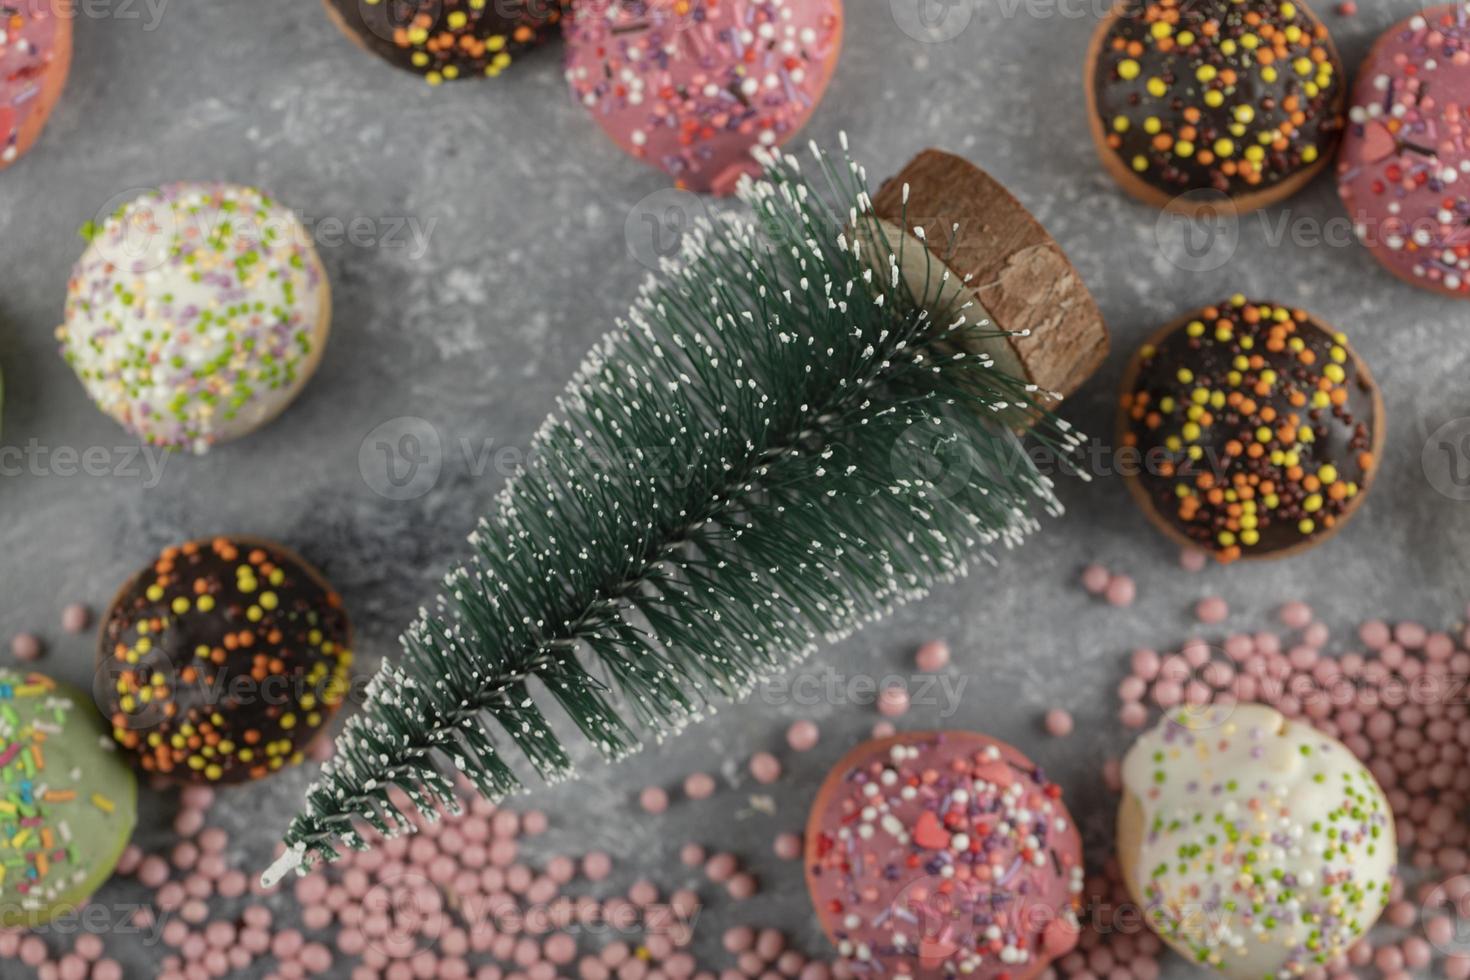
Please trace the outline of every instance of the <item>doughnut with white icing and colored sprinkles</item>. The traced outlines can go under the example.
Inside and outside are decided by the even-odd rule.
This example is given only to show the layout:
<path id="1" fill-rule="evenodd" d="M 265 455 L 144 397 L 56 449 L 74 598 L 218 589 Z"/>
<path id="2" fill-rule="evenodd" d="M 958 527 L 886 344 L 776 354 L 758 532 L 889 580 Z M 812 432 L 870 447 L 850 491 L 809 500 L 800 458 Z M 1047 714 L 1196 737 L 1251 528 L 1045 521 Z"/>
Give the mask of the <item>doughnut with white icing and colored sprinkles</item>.
<path id="1" fill-rule="evenodd" d="M 146 772 L 183 782 L 233 783 L 257 779 L 299 762 L 347 695 L 353 658 L 350 626 L 340 598 L 318 571 L 288 549 L 272 542 L 222 537 L 168 548 L 123 586 L 103 621 L 98 654 L 98 699 L 113 726 L 113 737 Z"/>
<path id="2" fill-rule="evenodd" d="M 65 5 L 47 0 L 8 0 L 0 6 L 0 170 L 5 169 L 28 151 L 39 137 L 65 85 L 72 56 L 73 19 Z"/>
<path id="3" fill-rule="evenodd" d="M 1191 209 L 1207 201 L 1200 193 L 1226 195 L 1239 213 L 1267 205 L 1295 193 L 1327 164 L 1342 132 L 1346 85 L 1343 68 L 1327 29 L 1300 0 L 1123 0 L 1094 34 L 1085 75 L 1091 129 L 1102 163 L 1130 194 L 1156 206 Z"/>
<path id="4" fill-rule="evenodd" d="M 1366 498 L 1382 456 L 1386 420 L 1381 393 L 1343 334 L 1300 310 L 1237 296 L 1197 311 L 1162 329 L 1139 349 L 1124 375 L 1118 417 L 1118 443 L 1129 455 L 1125 483 L 1150 520 L 1182 545 L 1204 549 L 1220 561 L 1286 556 L 1319 543 L 1341 528 Z"/>
<path id="5" fill-rule="evenodd" d="M 136 821 L 136 779 L 112 747 L 103 724 L 87 695 L 41 674 L 0 667 L 0 927 L 38 926 L 59 916 L 75 915 L 97 888 L 110 877 L 130 838 Z"/>
<path id="6" fill-rule="evenodd" d="M 361 46 L 399 68 L 420 75 L 428 84 L 501 75 L 521 54 L 541 44 L 554 33 L 562 15 L 562 0 L 323 0 L 332 19 L 352 39 Z"/>
<path id="7" fill-rule="evenodd" d="M 836 66 L 843 36 L 844 14 L 841 0 L 582 0 L 563 21 L 567 45 L 567 77 L 574 96 L 623 150 L 671 175 L 683 189 L 732 194 L 741 174 L 759 172 L 752 150 L 786 143 L 803 127 L 822 98 Z"/>
<path id="8" fill-rule="evenodd" d="M 1233 980 L 1311 975 L 1348 951 L 1373 926 L 1390 899 L 1397 863 L 1394 818 L 1383 791 L 1367 768 L 1337 740 L 1260 704 L 1183 709 L 1140 738 L 1123 761 L 1124 798 L 1119 819 L 1118 848 L 1125 881 L 1150 926 L 1186 958 Z"/>
<path id="9" fill-rule="evenodd" d="M 242 437 L 277 416 L 297 395 L 319 364 L 330 327 L 330 287 L 312 239 L 295 214 L 257 189 L 219 183 L 175 183 L 144 194 L 83 233 L 91 240 L 69 281 L 64 324 L 57 331 L 61 351 L 98 407 L 148 444 L 202 453 L 215 444 Z"/>
<path id="10" fill-rule="evenodd" d="M 1458 3 L 1429 9 L 1392 27 L 1375 45 L 1360 71 L 1338 169 L 1339 192 L 1351 215 L 1358 238 L 1387 269 L 1409 283 L 1458 298 L 1470 298 L 1470 138 L 1470 4 Z"/>
<path id="11" fill-rule="evenodd" d="M 1016 748 L 976 733 L 954 731 L 899 735 L 862 744 L 837 764 L 821 787 L 809 817 L 805 845 L 806 879 L 820 922 L 841 956 L 863 976 L 902 978 L 963 976 L 986 980 L 1030 980 L 1076 946 L 1080 929 L 1076 916 L 1084 875 L 1080 836 L 1055 784 Z"/>

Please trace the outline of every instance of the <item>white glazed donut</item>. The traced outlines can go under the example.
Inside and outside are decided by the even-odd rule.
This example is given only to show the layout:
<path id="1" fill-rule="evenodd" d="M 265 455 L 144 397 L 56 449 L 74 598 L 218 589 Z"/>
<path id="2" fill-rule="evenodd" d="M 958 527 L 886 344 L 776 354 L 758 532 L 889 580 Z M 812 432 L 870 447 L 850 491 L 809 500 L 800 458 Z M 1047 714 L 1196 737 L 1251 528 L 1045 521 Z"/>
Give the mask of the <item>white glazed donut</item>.
<path id="1" fill-rule="evenodd" d="M 220 183 L 175 183 L 135 198 L 89 232 L 90 245 L 75 267 L 69 283 L 64 325 L 57 330 L 62 352 L 100 408 L 149 444 L 200 452 L 217 443 L 239 438 L 276 417 L 297 395 L 318 365 L 330 327 L 330 288 L 316 249 L 297 215 L 256 189 Z"/>
<path id="2" fill-rule="evenodd" d="M 1369 771 L 1339 742 L 1268 707 L 1255 704 L 1192 710 L 1172 717 L 1139 739 L 1123 762 L 1124 800 L 1119 822 L 1119 854 L 1128 888 L 1147 920 L 1165 941 L 1191 960 L 1234 980 L 1295 977 L 1343 953 L 1372 927 L 1387 904 L 1397 862 L 1393 817 L 1383 792 Z"/>

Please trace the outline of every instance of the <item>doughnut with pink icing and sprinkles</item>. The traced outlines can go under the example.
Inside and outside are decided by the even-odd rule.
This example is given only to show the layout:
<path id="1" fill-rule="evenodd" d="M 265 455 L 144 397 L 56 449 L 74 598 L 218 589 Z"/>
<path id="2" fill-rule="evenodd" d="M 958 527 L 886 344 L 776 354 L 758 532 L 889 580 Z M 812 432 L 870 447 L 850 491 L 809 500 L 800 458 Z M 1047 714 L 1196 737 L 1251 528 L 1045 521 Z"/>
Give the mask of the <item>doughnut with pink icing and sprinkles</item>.
<path id="1" fill-rule="evenodd" d="M 760 172 L 751 151 L 781 145 L 796 135 L 820 102 L 837 64 L 845 18 L 841 0 L 583 0 L 563 20 L 567 45 L 566 76 L 575 97 L 624 151 L 672 175 L 683 189 L 732 194 L 741 175 Z"/>
<path id="2" fill-rule="evenodd" d="M 1409 283 L 1458 298 L 1470 298 L 1470 78 L 1470 3 L 1462 2 L 1428 9 L 1394 26 L 1379 39 L 1361 68 L 1338 167 L 1339 192 L 1351 215 L 1358 238 L 1387 269 Z"/>
<path id="3" fill-rule="evenodd" d="M 97 405 L 147 444 L 202 453 L 214 445 L 244 436 L 274 418 L 295 398 L 319 364 L 330 327 L 330 288 L 311 236 L 294 213 L 257 189 L 221 183 L 174 183 L 144 194 L 85 232 L 91 242 L 70 275 L 64 323 L 56 332 L 62 352 Z"/>
<path id="4" fill-rule="evenodd" d="M 65 85 L 72 56 L 73 18 L 66 11 L 66 5 L 43 0 L 10 0 L 0 7 L 0 171 L 10 166 L 28 151 L 39 137 Z"/>
<path id="5" fill-rule="evenodd" d="M 820 789 L 808 820 L 805 847 L 806 880 L 821 924 L 842 957 L 864 976 L 902 978 L 964 976 L 982 980 L 1031 980 L 1074 949 L 1081 932 L 1076 914 L 1084 882 L 1081 840 L 1058 786 L 1016 748 L 974 732 L 909 733 L 863 743 L 837 764 Z"/>

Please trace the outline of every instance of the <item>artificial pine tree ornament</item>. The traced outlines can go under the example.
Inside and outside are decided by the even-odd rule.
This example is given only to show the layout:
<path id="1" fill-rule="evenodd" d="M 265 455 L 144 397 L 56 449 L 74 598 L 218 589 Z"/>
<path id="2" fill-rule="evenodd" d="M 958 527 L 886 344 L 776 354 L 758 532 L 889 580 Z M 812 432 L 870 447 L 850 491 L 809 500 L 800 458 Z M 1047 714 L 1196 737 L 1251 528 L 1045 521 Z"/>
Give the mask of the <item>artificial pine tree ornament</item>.
<path id="1" fill-rule="evenodd" d="M 631 310 L 589 355 L 534 440 L 534 450 L 470 538 L 473 556 L 446 577 L 442 596 L 403 634 L 403 657 L 382 667 L 286 834 L 287 851 L 265 874 L 268 881 L 381 836 L 412 830 L 409 808 L 428 818 L 457 809 L 457 776 L 495 801 L 521 789 L 512 756 L 552 782 L 572 775 L 572 757 L 542 710 L 554 701 L 609 762 L 685 727 L 721 700 L 741 698 L 763 679 L 964 571 L 994 549 L 1018 545 L 1059 502 L 1024 446 L 1029 437 L 1067 459 L 1082 442 L 1045 404 L 1079 385 L 1105 356 L 1107 340 L 1099 312 L 1060 250 L 1011 196 L 975 167 L 945 153 L 927 152 L 871 199 L 864 171 L 846 156 L 835 161 L 813 148 L 814 160 L 768 156 L 764 181 L 744 181 L 740 194 L 756 220 L 724 215 L 699 223 Z"/>

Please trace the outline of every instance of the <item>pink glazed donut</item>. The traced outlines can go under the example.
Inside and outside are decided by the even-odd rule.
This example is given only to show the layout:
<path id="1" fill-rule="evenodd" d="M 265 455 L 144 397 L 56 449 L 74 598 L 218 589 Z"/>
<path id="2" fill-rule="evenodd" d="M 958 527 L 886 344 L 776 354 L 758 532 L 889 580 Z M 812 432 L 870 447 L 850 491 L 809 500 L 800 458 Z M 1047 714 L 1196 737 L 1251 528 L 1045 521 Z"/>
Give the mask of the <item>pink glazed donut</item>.
<path id="1" fill-rule="evenodd" d="M 1076 947 L 1080 931 L 1077 915 L 1084 873 L 1080 836 L 1057 787 L 1029 758 L 1007 744 L 976 733 L 951 731 L 905 734 L 863 743 L 837 764 L 820 788 L 808 821 L 805 845 L 806 880 L 820 923 L 842 957 L 865 977 L 967 977 L 976 980 L 1032 980 Z"/>
<path id="2" fill-rule="evenodd" d="M 1391 272 L 1412 284 L 1458 298 L 1470 298 L 1470 116 L 1470 4 L 1462 2 L 1428 9 L 1394 26 L 1378 40 L 1360 71 L 1338 168 L 1339 192 L 1351 215 L 1357 236 Z"/>
<path id="3" fill-rule="evenodd" d="M 73 17 L 65 11 L 65 5 L 45 0 L 10 0 L 0 6 L 0 170 L 5 169 L 27 152 L 39 137 L 51 112 L 62 93 L 69 71 L 72 53 Z"/>
<path id="4" fill-rule="evenodd" d="M 732 194 L 741 174 L 760 171 L 751 154 L 755 146 L 775 147 L 792 138 L 805 124 L 820 101 L 834 71 L 841 46 L 844 18 L 841 0 L 581 0 L 563 22 L 568 51 L 566 75 L 575 98 L 589 110 L 612 139 L 628 153 L 670 174 L 683 189 Z"/>

